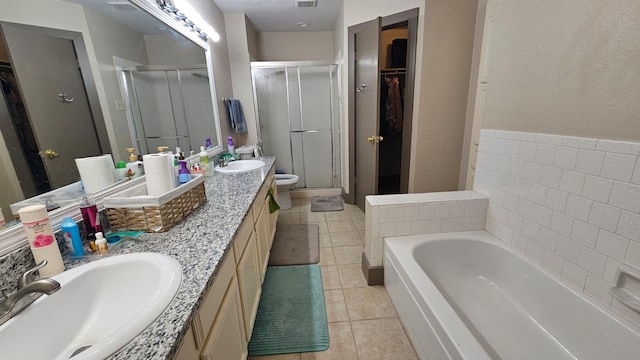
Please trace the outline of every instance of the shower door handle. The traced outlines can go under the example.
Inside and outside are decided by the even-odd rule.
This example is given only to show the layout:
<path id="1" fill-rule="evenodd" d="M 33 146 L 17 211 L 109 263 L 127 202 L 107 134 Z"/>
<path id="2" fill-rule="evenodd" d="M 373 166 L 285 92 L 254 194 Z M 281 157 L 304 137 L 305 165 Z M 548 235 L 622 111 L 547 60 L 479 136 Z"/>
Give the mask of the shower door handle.
<path id="1" fill-rule="evenodd" d="M 368 142 L 373 143 L 378 143 L 384 140 L 385 139 L 381 136 L 371 136 L 367 138 Z"/>

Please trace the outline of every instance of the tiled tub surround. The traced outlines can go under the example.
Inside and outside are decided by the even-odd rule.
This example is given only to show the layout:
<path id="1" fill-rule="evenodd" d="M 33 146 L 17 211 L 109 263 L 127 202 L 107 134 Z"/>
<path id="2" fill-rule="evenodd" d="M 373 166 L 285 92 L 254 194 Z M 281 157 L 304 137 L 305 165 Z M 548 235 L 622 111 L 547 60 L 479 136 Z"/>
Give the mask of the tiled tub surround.
<path id="1" fill-rule="evenodd" d="M 485 228 L 488 199 L 484 196 L 473 191 L 457 191 L 455 192 L 443 192 L 412 194 L 386 195 L 366 196 L 365 226 L 365 260 L 370 268 L 383 267 L 383 238 L 388 237 L 462 231 L 481 230 Z"/>
<path id="2" fill-rule="evenodd" d="M 262 159 L 267 164 L 263 168 L 243 174 L 227 175 L 216 173 L 206 179 L 207 203 L 166 233 L 156 234 L 144 234 L 134 239 L 130 238 L 112 249 L 105 256 L 113 256 L 121 254 L 137 252 L 156 252 L 170 255 L 179 261 L 183 269 L 183 279 L 175 298 L 165 311 L 144 331 L 109 359 L 170 359 L 174 357 L 202 303 L 203 297 L 213 284 L 220 266 L 232 245 L 233 238 L 254 200 L 256 195 L 276 158 L 267 157 Z M 69 268 L 85 263 L 91 260 L 72 261 L 65 257 L 65 265 Z M 8 259 L 23 259 L 24 255 L 14 256 L 20 251 L 7 255 Z"/>
<path id="3" fill-rule="evenodd" d="M 474 190 L 490 198 L 486 230 L 554 273 L 570 286 L 584 293 L 640 327 L 640 316 L 612 297 L 607 290 L 613 285 L 617 268 L 623 263 L 640 269 L 640 165 L 638 161 L 640 143 L 624 142 L 598 139 L 484 129 L 481 133 L 474 185 Z"/>

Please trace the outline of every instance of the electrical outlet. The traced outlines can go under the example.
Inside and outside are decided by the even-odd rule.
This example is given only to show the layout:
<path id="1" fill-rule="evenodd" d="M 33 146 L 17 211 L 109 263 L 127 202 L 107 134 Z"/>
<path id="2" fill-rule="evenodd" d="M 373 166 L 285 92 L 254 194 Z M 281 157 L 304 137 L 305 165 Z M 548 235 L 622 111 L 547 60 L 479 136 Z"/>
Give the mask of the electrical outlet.
<path id="1" fill-rule="evenodd" d="M 118 99 L 116 101 L 115 99 L 115 104 L 116 110 L 121 111 L 126 111 L 126 106 L 124 100 Z"/>

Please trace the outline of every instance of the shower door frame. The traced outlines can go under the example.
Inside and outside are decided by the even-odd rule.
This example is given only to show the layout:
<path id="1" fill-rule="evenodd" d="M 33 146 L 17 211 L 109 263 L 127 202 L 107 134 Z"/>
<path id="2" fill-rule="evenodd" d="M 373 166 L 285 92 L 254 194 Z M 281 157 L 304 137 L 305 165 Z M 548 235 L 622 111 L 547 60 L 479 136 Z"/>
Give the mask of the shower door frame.
<path id="1" fill-rule="evenodd" d="M 264 68 L 282 68 L 285 73 L 285 80 L 287 96 L 287 103 L 289 130 L 289 144 L 291 159 L 292 173 L 294 165 L 293 142 L 291 134 L 296 133 L 317 133 L 321 130 L 313 130 L 291 131 L 291 116 L 289 98 L 288 68 L 295 68 L 314 66 L 329 66 L 329 86 L 331 93 L 330 100 L 334 102 L 334 96 L 338 96 L 336 106 L 338 107 L 337 114 L 334 114 L 332 103 L 330 109 L 331 118 L 330 123 L 331 127 L 330 131 L 331 137 L 331 166 L 332 178 L 330 187 L 341 187 L 341 164 L 342 158 L 335 158 L 336 149 L 334 137 L 338 136 L 337 146 L 341 147 L 341 131 L 342 123 L 340 119 L 341 114 L 339 97 L 340 93 L 340 65 L 335 63 L 324 61 L 255 61 L 251 63 L 252 88 L 256 120 L 257 140 L 259 144 L 263 143 L 258 105 L 256 86 L 253 76 L 253 69 Z M 306 187 L 306 166 L 303 159 L 304 186 L 303 189 L 315 189 Z M 335 84 L 331 75 L 331 65 L 335 66 L 336 75 L 337 79 Z M 337 121 L 338 127 L 337 130 L 334 125 L 334 116 L 338 117 Z M 334 89 L 334 85 L 338 86 L 337 90 L 338 94 L 333 95 Z M 298 70 L 298 81 L 300 84 L 300 73 Z M 301 110 L 301 123 L 304 123 Z M 302 150 L 304 160 L 304 147 Z M 337 169 L 340 173 L 336 174 Z M 336 175 L 338 183 L 336 184 Z M 299 96 L 300 100 L 303 97 Z"/>

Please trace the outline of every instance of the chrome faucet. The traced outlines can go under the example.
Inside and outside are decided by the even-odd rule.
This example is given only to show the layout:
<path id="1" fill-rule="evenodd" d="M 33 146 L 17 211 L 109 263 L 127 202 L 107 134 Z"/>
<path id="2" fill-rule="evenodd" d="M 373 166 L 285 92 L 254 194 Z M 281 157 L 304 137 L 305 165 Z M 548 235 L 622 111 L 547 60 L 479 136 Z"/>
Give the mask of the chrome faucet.
<path id="1" fill-rule="evenodd" d="M 50 295 L 60 289 L 60 285 L 57 281 L 50 279 L 36 279 L 34 273 L 40 269 L 47 265 L 47 261 L 45 259 L 35 267 L 25 272 L 18 281 L 18 287 L 16 292 L 9 296 L 5 296 L 4 292 L 0 293 L 0 326 L 23 310 L 44 294 Z"/>

